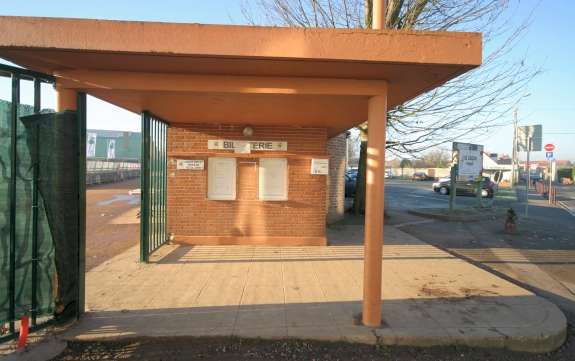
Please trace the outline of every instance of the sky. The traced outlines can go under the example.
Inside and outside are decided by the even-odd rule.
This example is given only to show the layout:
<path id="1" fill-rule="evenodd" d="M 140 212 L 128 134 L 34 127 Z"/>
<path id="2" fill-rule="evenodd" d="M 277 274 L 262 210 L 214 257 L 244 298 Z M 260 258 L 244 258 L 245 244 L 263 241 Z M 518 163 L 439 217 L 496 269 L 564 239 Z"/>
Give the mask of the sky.
<path id="1" fill-rule="evenodd" d="M 488 152 L 511 155 L 513 136 L 513 110 L 518 100 L 518 126 L 543 125 L 543 144 L 551 143 L 555 145 L 554 155 L 555 159 L 567 159 L 575 163 L 575 92 L 572 87 L 575 82 L 575 68 L 573 64 L 575 49 L 573 37 L 575 33 L 575 23 L 572 19 L 573 0 L 521 0 L 517 15 L 518 19 L 526 16 L 536 5 L 530 30 L 510 55 L 518 57 L 522 54 L 528 54 L 527 64 L 543 65 L 545 72 L 531 82 L 526 91 L 530 96 L 521 98 L 519 94 L 516 99 L 504 99 L 511 104 L 501 104 L 501 110 L 509 109 L 505 114 L 509 125 L 494 129 L 488 137 L 478 138 L 475 143 L 482 144 Z M 97 1 L 81 0 L 0 0 L 0 15 L 58 17 L 83 18 L 215 24 L 245 24 L 237 0 L 101 0 Z M 91 97 L 88 101 L 88 128 L 140 131 L 140 116 L 110 105 Z M 6 99 L 7 79 L 0 79 L 0 98 Z M 545 160 L 545 151 L 531 153 L 531 160 Z M 42 107 L 53 107 L 52 99 L 42 99 Z M 30 93 L 24 85 L 23 100 Z M 526 159 L 526 153 L 521 153 L 522 159 Z"/>

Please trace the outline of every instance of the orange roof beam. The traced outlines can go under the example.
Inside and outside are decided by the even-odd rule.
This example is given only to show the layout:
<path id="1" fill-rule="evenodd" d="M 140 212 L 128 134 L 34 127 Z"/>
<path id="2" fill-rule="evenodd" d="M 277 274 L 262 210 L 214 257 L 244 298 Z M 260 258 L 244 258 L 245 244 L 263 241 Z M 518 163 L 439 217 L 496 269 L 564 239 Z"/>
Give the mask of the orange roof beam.
<path id="1" fill-rule="evenodd" d="M 219 93 L 272 94 L 344 95 L 369 96 L 385 94 L 386 82 L 378 80 L 335 79 L 317 78 L 258 77 L 252 76 L 232 76 L 150 73 L 120 72 L 81 70 L 59 70 L 54 72 L 59 85 L 63 88 L 82 90 L 93 89 L 165 91 Z"/>

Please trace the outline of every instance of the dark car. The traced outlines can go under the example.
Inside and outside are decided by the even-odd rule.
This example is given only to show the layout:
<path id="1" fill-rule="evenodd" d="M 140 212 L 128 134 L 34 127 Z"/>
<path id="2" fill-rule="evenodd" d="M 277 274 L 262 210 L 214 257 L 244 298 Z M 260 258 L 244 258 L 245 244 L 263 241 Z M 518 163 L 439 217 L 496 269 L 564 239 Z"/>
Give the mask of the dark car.
<path id="1" fill-rule="evenodd" d="M 470 181 L 468 182 L 456 182 L 456 195 L 477 195 L 477 182 Z M 484 197 L 493 197 L 493 196 L 497 190 L 497 183 L 492 182 L 490 178 L 484 176 L 482 182 L 482 191 L 481 196 Z M 433 189 L 434 191 L 443 195 L 447 195 L 450 194 L 450 180 L 444 180 L 433 184 Z"/>
<path id="2" fill-rule="evenodd" d="M 542 179 L 539 175 L 533 174 L 530 175 L 530 180 L 533 182 L 542 181 Z"/>
<path id="3" fill-rule="evenodd" d="M 413 181 L 415 180 L 426 181 L 429 179 L 427 175 L 423 172 L 416 172 L 412 174 L 411 180 Z"/>
<path id="4" fill-rule="evenodd" d="M 355 195 L 355 192 L 357 180 L 356 178 L 351 178 L 350 176 L 346 175 L 345 178 L 345 196 L 347 197 L 351 197 Z"/>

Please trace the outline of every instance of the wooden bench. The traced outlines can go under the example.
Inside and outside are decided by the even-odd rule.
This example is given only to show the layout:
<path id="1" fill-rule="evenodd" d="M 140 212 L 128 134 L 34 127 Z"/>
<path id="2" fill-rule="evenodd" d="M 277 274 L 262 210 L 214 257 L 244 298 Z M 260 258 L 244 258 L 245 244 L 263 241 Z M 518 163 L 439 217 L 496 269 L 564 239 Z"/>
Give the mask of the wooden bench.
<path id="1" fill-rule="evenodd" d="M 561 178 L 561 183 L 564 184 L 569 185 L 573 185 L 574 183 L 574 181 L 573 180 L 569 178 L 563 178 L 565 177 Z"/>

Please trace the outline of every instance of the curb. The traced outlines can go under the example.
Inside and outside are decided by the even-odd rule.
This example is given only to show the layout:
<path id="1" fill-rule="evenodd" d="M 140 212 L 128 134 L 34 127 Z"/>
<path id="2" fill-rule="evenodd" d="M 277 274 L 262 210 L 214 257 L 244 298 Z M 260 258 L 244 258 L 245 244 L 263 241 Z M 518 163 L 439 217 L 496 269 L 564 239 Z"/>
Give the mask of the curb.
<path id="1" fill-rule="evenodd" d="M 573 210 L 563 202 L 561 201 L 557 201 L 556 204 L 560 206 L 564 209 L 569 213 L 574 216 L 575 216 L 575 210 Z"/>
<path id="2" fill-rule="evenodd" d="M 54 338 L 48 340 L 30 344 L 23 349 L 14 351 L 14 352 L 0 357 L 4 361 L 38 361 L 51 359 L 62 353 L 67 348 L 67 342 Z"/>
<path id="3" fill-rule="evenodd" d="M 488 219 L 503 217 L 507 216 L 507 212 L 493 213 L 488 214 L 468 215 L 445 215 L 437 214 L 416 210 L 408 210 L 408 213 L 423 217 L 436 219 L 444 221 L 466 222 L 467 221 L 478 221 Z"/>

